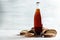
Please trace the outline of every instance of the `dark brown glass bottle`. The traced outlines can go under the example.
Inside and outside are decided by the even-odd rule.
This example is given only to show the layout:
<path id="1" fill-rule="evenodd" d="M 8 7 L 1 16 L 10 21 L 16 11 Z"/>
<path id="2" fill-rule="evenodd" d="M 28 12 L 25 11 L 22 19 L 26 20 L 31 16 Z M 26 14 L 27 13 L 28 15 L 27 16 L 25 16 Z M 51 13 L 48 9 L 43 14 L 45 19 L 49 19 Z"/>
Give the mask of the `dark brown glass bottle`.
<path id="1" fill-rule="evenodd" d="M 35 35 L 39 36 L 40 34 L 41 36 L 42 28 L 42 24 L 41 17 L 40 8 L 37 7 L 35 12 L 34 19 L 34 25 Z M 40 6 L 38 4 L 40 3 L 38 2 L 37 1 L 37 6 Z"/>

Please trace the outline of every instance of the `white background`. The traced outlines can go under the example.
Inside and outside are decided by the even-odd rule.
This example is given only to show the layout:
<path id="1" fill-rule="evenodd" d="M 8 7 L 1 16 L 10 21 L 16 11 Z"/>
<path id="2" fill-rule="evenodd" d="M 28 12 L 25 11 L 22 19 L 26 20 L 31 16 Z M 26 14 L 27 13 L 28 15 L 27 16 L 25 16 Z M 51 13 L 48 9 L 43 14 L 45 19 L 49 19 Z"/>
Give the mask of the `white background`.
<path id="1" fill-rule="evenodd" d="M 41 10 L 41 15 L 42 15 L 42 23 L 43 23 L 43 27 L 52 28 L 57 30 L 60 31 L 60 0 L 0 0 L 0 30 L 6 30 L 7 31 L 7 30 L 23 30 L 23 29 L 28 29 L 34 26 L 33 24 L 34 24 L 33 21 L 34 20 L 34 12 L 35 12 L 35 8 L 36 8 L 35 2 L 36 3 L 36 1 L 40 1 L 40 10 Z M 5 31 L 2 32 L 2 33 L 5 32 Z M 7 33 L 7 32 L 6 33 Z M 3 35 L 3 34 L 2 34 Z"/>

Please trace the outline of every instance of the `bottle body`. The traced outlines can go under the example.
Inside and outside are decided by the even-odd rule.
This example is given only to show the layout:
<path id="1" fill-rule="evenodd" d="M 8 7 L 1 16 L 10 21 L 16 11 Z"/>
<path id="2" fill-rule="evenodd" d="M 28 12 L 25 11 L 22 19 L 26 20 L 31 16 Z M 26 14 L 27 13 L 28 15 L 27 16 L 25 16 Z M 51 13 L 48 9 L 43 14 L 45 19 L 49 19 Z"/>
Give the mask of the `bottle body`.
<path id="1" fill-rule="evenodd" d="M 35 35 L 40 35 L 42 31 L 42 26 L 41 15 L 40 10 L 41 9 L 37 8 L 34 16 L 34 25 Z"/>

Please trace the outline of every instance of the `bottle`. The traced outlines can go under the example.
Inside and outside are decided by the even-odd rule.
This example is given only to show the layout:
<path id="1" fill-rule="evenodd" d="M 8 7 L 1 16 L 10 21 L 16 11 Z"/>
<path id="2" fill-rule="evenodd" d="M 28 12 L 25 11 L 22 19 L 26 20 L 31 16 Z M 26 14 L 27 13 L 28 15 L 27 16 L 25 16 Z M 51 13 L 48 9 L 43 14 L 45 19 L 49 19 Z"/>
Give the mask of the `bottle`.
<path id="1" fill-rule="evenodd" d="M 41 36 L 42 29 L 42 25 L 41 16 L 39 5 L 41 5 L 39 3 L 41 2 L 36 2 L 37 7 L 35 12 L 34 19 L 34 27 L 35 35 L 37 36 Z"/>

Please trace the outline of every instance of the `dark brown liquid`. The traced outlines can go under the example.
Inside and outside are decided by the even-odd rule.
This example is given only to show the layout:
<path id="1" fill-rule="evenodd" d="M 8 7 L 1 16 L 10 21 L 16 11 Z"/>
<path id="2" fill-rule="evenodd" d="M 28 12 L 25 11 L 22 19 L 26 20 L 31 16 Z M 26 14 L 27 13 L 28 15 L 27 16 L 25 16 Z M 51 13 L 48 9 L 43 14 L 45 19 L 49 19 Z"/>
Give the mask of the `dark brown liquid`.
<path id="1" fill-rule="evenodd" d="M 35 35 L 40 35 L 42 31 L 42 23 L 41 18 L 40 9 L 36 9 L 36 11 L 34 17 L 34 25 Z"/>

